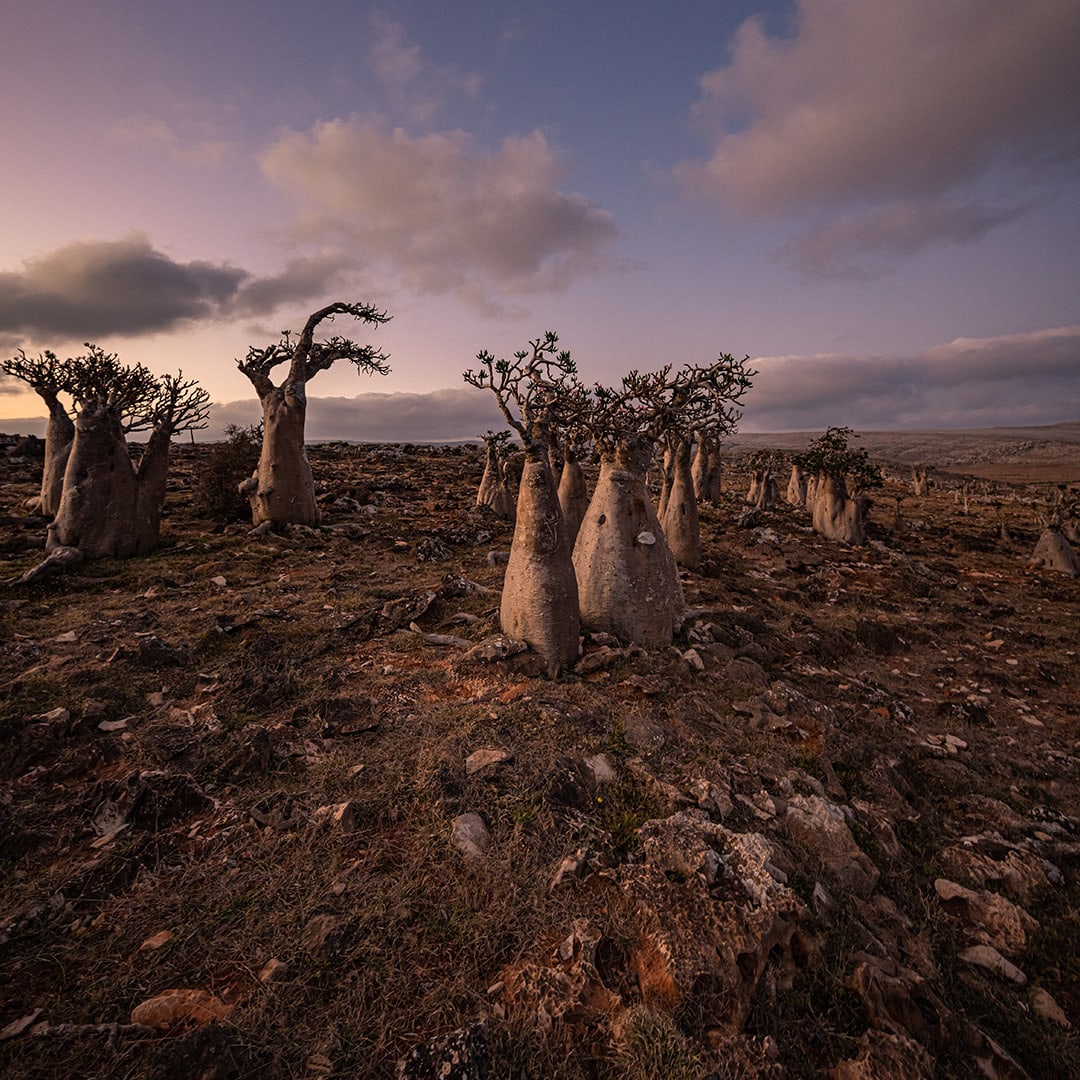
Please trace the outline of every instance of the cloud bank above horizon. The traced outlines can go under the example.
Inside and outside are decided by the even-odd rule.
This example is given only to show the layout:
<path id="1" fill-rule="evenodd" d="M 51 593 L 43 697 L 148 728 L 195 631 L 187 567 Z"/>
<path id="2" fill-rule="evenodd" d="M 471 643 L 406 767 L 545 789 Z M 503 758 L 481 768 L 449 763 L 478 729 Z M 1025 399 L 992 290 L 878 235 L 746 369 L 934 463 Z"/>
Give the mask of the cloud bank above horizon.
<path id="1" fill-rule="evenodd" d="M 957 339 L 915 356 L 871 357 L 843 355 L 757 357 L 750 364 L 757 372 L 745 400 L 739 431 L 758 433 L 822 430 L 833 425 L 862 430 L 914 430 L 1047 425 L 1080 418 L 1080 329 L 1080 325 L 990 339 Z M 460 386 L 421 393 L 361 393 L 350 397 L 309 395 L 307 430 L 308 441 L 415 442 L 453 442 L 477 439 L 486 430 L 501 430 L 506 426 L 490 392 Z M 247 398 L 213 405 L 209 427 L 198 439 L 221 439 L 226 425 L 245 427 L 259 423 L 261 412 L 257 399 Z M 41 434 L 44 420 L 0 421 L 0 431 Z M 11 390 L 10 382 L 0 381 L 0 394 Z"/>

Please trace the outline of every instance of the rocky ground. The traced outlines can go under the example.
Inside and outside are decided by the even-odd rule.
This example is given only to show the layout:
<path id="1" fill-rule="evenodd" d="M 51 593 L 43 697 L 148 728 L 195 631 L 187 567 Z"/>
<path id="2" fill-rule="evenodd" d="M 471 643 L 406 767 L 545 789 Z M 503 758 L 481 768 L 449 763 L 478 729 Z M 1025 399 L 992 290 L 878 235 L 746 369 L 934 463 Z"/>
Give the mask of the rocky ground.
<path id="1" fill-rule="evenodd" d="M 675 649 L 644 651 L 589 637 L 579 672 L 553 683 L 536 676 L 535 657 L 492 646 L 508 527 L 472 507 L 482 463 L 476 447 L 324 446 L 311 449 L 327 527 L 259 537 L 200 510 L 212 447 L 177 447 L 162 548 L 150 558 L 98 564 L 0 592 L 0 1072 L 9 1077 L 608 1077 L 1064 1077 L 1080 1075 L 1080 834 L 1077 663 L 1080 581 L 1027 569 L 1041 505 L 1076 474 L 1077 446 L 1046 432 L 986 443 L 977 463 L 936 454 L 930 495 L 911 496 L 906 453 L 894 452 L 864 549 L 822 542 L 793 508 L 743 515 L 743 449 L 731 449 L 723 505 L 703 510 L 706 565 L 684 579 L 691 615 Z M 0 576 L 13 579 L 38 561 L 44 522 L 22 516 L 39 467 L 22 446 L 6 448 L 0 503 Z"/>

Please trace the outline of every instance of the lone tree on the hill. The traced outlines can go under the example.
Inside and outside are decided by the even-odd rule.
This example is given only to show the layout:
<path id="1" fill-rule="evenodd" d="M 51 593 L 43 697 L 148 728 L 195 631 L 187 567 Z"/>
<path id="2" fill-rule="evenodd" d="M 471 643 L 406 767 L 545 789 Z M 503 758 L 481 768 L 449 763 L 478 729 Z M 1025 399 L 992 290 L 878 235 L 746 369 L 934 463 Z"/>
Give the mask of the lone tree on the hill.
<path id="1" fill-rule="evenodd" d="M 127 366 L 99 347 L 87 343 L 88 354 L 68 361 L 62 390 L 71 395 L 76 411 L 74 434 L 55 520 L 49 525 L 46 549 L 78 549 L 84 558 L 122 558 L 151 552 L 159 542 L 161 512 L 165 494 L 171 437 L 181 432 L 205 427 L 210 402 L 208 393 L 180 374 L 157 378 L 143 365 Z M 131 458 L 124 434 L 149 431 L 148 440 L 136 464 Z"/>
<path id="2" fill-rule="evenodd" d="M 868 504 L 866 489 L 882 486 L 881 470 L 870 463 L 867 449 L 849 447 L 848 440 L 854 435 L 849 427 L 831 427 L 803 453 L 795 455 L 792 461 L 814 480 L 808 486 L 807 507 L 811 509 L 813 529 L 825 538 L 857 546 L 866 543 L 865 514 Z"/>
<path id="3" fill-rule="evenodd" d="M 466 371 L 462 377 L 468 384 L 492 391 L 508 425 L 518 434 L 524 447 L 525 461 L 519 487 L 515 528 L 502 591 L 500 620 L 503 632 L 527 642 L 545 660 L 549 678 L 575 663 L 579 650 L 580 623 L 577 585 L 571 558 L 571 547 L 550 464 L 549 448 L 552 431 L 578 396 L 576 368 L 568 352 L 558 349 L 558 336 L 550 330 L 514 355 L 514 360 L 498 359 L 485 350 L 478 354 L 479 369 Z"/>
<path id="4" fill-rule="evenodd" d="M 625 642 L 649 646 L 670 644 L 684 614 L 684 602 L 675 558 L 646 489 L 646 473 L 658 441 L 666 432 L 688 434 L 707 420 L 725 416 L 730 430 L 740 416 L 734 405 L 749 386 L 752 374 L 743 362 L 726 355 L 707 366 L 689 365 L 673 375 L 670 365 L 652 374 L 629 373 L 617 388 L 595 387 L 592 408 L 583 420 L 589 427 L 601 459 L 600 475 L 574 549 L 583 624 L 592 629 L 610 632 Z"/>
<path id="5" fill-rule="evenodd" d="M 59 507 L 66 464 L 75 432 L 74 422 L 59 398 L 67 375 L 67 362 L 59 360 L 55 353 L 47 350 L 35 358 L 29 358 L 21 348 L 17 355 L 0 364 L 0 371 L 29 385 L 44 400 L 48 413 L 45 437 L 45 459 L 40 493 L 32 507 L 44 516 L 53 517 Z"/>
<path id="6" fill-rule="evenodd" d="M 362 345 L 335 334 L 323 342 L 314 340 L 320 324 L 342 314 L 379 326 L 391 317 L 369 304 L 338 302 L 327 305 L 311 314 L 295 341 L 289 331 L 283 332 L 279 342 L 262 348 L 251 346 L 245 359 L 236 363 L 255 388 L 263 410 L 263 442 L 257 473 L 243 486 L 252 504 L 253 523 L 319 525 L 319 511 L 316 505 L 313 478 L 305 450 L 304 433 L 307 404 L 307 382 L 339 360 L 351 362 L 360 372 L 388 374 L 387 355 L 370 345 Z M 279 386 L 269 378 L 273 369 L 286 362 L 290 368 Z"/>

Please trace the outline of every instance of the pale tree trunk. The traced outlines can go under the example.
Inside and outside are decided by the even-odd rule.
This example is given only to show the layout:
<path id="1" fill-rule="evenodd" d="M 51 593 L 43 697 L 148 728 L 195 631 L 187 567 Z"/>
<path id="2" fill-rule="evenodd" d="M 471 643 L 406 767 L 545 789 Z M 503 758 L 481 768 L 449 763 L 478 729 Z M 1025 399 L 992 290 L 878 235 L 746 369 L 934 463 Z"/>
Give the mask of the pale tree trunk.
<path id="1" fill-rule="evenodd" d="M 711 445 L 708 458 L 708 468 L 706 482 L 706 493 L 702 500 L 716 505 L 720 504 L 722 488 L 723 464 L 719 447 Z"/>
<path id="2" fill-rule="evenodd" d="M 497 448 L 491 445 L 487 447 L 485 467 L 478 491 L 476 505 L 488 508 L 503 520 L 513 522 L 515 514 L 514 499 L 507 486 Z"/>
<path id="3" fill-rule="evenodd" d="M 661 480 L 661 488 L 656 509 L 657 519 L 662 519 L 666 513 L 668 501 L 670 496 L 673 474 L 673 452 L 671 446 L 665 446 L 663 457 Z"/>
<path id="4" fill-rule="evenodd" d="M 828 473 L 822 473 L 818 475 L 813 510 L 813 529 L 825 538 L 857 546 L 866 543 L 864 513 L 864 503 L 857 497 L 849 494 L 843 477 Z"/>
<path id="5" fill-rule="evenodd" d="M 793 464 L 786 495 L 787 502 L 791 505 L 801 508 L 806 506 L 807 500 L 807 482 L 802 470 L 797 464 Z"/>
<path id="6" fill-rule="evenodd" d="M 645 475 L 653 447 L 645 440 L 630 440 L 602 459 L 599 480 L 581 527 L 574 550 L 574 565 L 577 575 L 582 624 L 594 630 L 613 633 L 620 641 L 650 646 L 670 645 L 684 615 L 684 599 L 675 559 L 667 543 L 646 489 Z"/>
<path id="7" fill-rule="evenodd" d="M 153 430 L 137 469 L 138 485 L 134 529 L 136 549 L 134 554 L 145 554 L 154 550 L 160 542 L 160 523 L 165 497 L 172 433 L 169 428 Z"/>
<path id="8" fill-rule="evenodd" d="M 263 442 L 256 474 L 258 484 L 250 495 L 254 526 L 265 522 L 319 526 L 320 514 L 315 499 L 313 476 L 306 454 L 304 436 L 306 413 L 305 385 L 301 382 L 287 383 L 279 388 L 271 388 L 261 396 L 263 411 Z"/>
<path id="9" fill-rule="evenodd" d="M 59 510 L 66 467 L 75 433 L 75 426 L 68 413 L 62 406 L 55 396 L 43 396 L 48 409 L 48 419 L 45 436 L 45 458 L 39 502 L 39 513 L 52 518 Z"/>
<path id="10" fill-rule="evenodd" d="M 546 453 L 527 457 L 519 488 L 516 523 L 502 591 L 500 621 L 504 633 L 524 641 L 546 661 L 548 677 L 554 678 L 559 672 L 572 666 L 579 653 L 580 624 L 577 588 L 566 527 Z"/>
<path id="11" fill-rule="evenodd" d="M 696 499 L 700 502 L 706 498 L 708 479 L 708 462 L 709 452 L 705 439 L 699 438 L 693 460 L 691 473 L 693 488 Z"/>
<path id="12" fill-rule="evenodd" d="M 721 500 L 722 474 L 722 460 L 719 443 L 712 438 L 702 437 L 699 442 L 693 465 L 693 482 L 695 495 L 699 504 L 706 503 L 717 506 Z"/>
<path id="13" fill-rule="evenodd" d="M 700 568 L 701 552 L 700 525 L 690 465 L 691 449 L 689 441 L 682 440 L 676 445 L 673 455 L 672 480 L 665 513 L 660 521 L 669 546 L 678 564 L 693 570 Z"/>
<path id="14" fill-rule="evenodd" d="M 558 496 L 565 520 L 571 550 L 574 545 L 589 502 L 586 477 L 573 448 L 567 442 L 563 448 L 563 466 L 558 488 Z"/>
<path id="15" fill-rule="evenodd" d="M 75 432 L 65 472 L 62 497 L 54 520 L 48 527 L 46 546 L 49 551 L 62 547 L 79 548 L 87 559 L 131 557 L 137 551 L 137 540 L 133 526 L 138 495 L 138 479 L 130 458 L 119 420 L 110 410 L 103 408 L 83 409 L 75 419 Z"/>
<path id="16" fill-rule="evenodd" d="M 812 513 L 817 498 L 818 482 L 818 477 L 815 475 L 806 476 L 806 494 L 804 507 Z"/>
<path id="17" fill-rule="evenodd" d="M 1044 530 L 1039 539 L 1033 552 L 1029 565 L 1031 569 L 1044 569 L 1063 573 L 1072 578 L 1080 576 L 1080 562 L 1058 523 L 1052 521 Z"/>
<path id="18" fill-rule="evenodd" d="M 754 472 L 745 501 L 758 509 L 771 509 L 776 507 L 779 501 L 779 491 L 778 486 L 770 470 L 763 470 L 759 469 Z"/>
<path id="19" fill-rule="evenodd" d="M 913 491 L 915 496 L 922 497 L 928 493 L 928 481 L 927 470 L 912 467 L 912 475 Z"/>

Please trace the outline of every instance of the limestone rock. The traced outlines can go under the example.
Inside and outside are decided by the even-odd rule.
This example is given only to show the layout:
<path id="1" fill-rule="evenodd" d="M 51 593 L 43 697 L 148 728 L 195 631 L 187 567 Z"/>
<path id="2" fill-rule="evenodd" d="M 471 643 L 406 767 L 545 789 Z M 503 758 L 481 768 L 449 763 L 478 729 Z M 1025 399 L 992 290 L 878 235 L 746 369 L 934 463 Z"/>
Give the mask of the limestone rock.
<path id="1" fill-rule="evenodd" d="M 465 769 L 467 777 L 486 770 L 493 770 L 498 766 L 513 760 L 513 754 L 510 750 L 503 748 L 482 748 L 470 754 L 465 761 Z"/>
<path id="2" fill-rule="evenodd" d="M 820 859 L 824 867 L 835 879 L 861 896 L 867 896 L 874 890 L 881 873 L 866 854 L 858 847 L 839 807 L 816 795 L 807 796 L 795 795 L 789 801 L 783 823 L 792 839 Z"/>
<path id="3" fill-rule="evenodd" d="M 1026 949 L 1028 935 L 1038 929 L 1038 922 L 1022 908 L 1002 896 L 985 890 L 973 891 L 946 879 L 936 879 L 935 890 L 946 910 L 964 919 L 969 925 L 969 935 L 979 943 L 992 946 L 1005 956 L 1018 956 Z"/>
<path id="4" fill-rule="evenodd" d="M 794 968 L 792 944 L 806 911 L 796 896 L 779 880 L 772 845 L 761 835 L 732 832 L 708 819 L 698 811 L 684 811 L 664 819 L 648 822 L 638 831 L 645 862 L 603 873 L 617 884 L 633 919 L 643 928 L 630 956 L 645 1005 L 670 1011 L 706 985 L 719 1013 L 718 1022 L 732 1030 L 740 1030 L 765 967 L 772 965 L 775 980 L 786 983 Z"/>
<path id="5" fill-rule="evenodd" d="M 1041 987 L 1034 987 L 1030 990 L 1029 997 L 1033 1010 L 1044 1019 L 1056 1024 L 1065 1029 L 1070 1029 L 1072 1025 L 1061 1007 L 1048 991 Z"/>
<path id="6" fill-rule="evenodd" d="M 483 857 L 490 840 L 488 828 L 482 818 L 477 813 L 466 813 L 455 818 L 452 824 L 452 841 L 460 853 L 467 859 L 478 859 Z"/>
<path id="7" fill-rule="evenodd" d="M 487 1028 L 485 1022 L 478 1022 L 420 1043 L 398 1062 L 396 1072 L 397 1080 L 485 1080 L 489 1076 L 488 1061 Z"/>
<path id="8" fill-rule="evenodd" d="M 831 1080 L 931 1080 L 934 1075 L 932 1058 L 921 1044 L 905 1036 L 871 1030 L 865 1033 L 861 1039 L 856 1057 L 840 1061 L 830 1072 Z"/>
<path id="9" fill-rule="evenodd" d="M 996 949 L 988 945 L 976 945 L 962 951 L 959 955 L 959 959 L 988 971 L 1002 978 L 1020 985 L 1024 985 L 1028 982 L 1026 975 L 1015 965 L 1008 960 Z"/>

